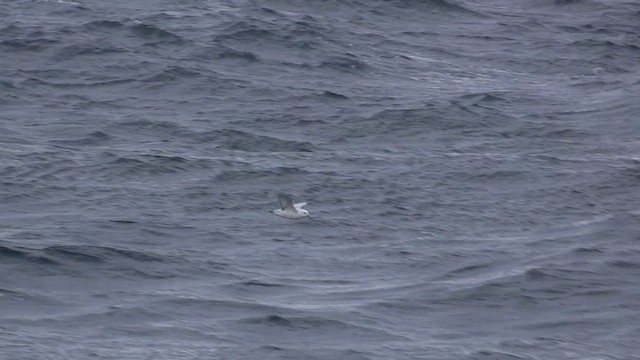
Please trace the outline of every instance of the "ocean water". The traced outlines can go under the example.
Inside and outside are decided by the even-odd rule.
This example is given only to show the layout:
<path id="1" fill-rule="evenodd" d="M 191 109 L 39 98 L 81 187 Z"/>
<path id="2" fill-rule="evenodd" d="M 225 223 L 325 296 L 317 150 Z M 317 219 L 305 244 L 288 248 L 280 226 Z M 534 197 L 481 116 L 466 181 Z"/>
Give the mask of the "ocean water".
<path id="1" fill-rule="evenodd" d="M 0 2 L 0 359 L 380 359 L 640 359 L 640 2 L 619 0 L 275 0 L 177 1 L 18 0 Z M 276 194 L 282 191 L 307 204 L 313 220 L 286 221 L 267 212 L 278 207 Z"/>

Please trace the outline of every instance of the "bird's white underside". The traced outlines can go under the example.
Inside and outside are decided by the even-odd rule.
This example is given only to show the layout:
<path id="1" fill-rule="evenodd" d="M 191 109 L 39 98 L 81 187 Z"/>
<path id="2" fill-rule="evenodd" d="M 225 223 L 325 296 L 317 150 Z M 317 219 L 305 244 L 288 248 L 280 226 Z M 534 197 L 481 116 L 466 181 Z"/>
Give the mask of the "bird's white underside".
<path id="1" fill-rule="evenodd" d="M 278 199 L 281 205 L 281 209 L 277 209 L 272 211 L 273 214 L 286 218 L 291 219 L 298 219 L 303 218 L 309 216 L 308 211 L 301 208 L 307 204 L 306 202 L 302 202 L 293 204 L 290 197 L 286 194 L 280 193 L 278 195 Z"/>

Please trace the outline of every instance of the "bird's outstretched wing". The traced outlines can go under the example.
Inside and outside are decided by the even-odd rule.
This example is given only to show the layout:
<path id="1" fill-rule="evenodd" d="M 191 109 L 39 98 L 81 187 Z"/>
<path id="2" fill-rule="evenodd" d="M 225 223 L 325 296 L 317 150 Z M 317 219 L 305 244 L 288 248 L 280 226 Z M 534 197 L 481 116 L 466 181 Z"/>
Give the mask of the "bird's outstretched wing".
<path id="1" fill-rule="evenodd" d="M 301 203 L 297 203 L 293 204 L 294 208 L 299 209 L 301 208 L 307 204 L 306 202 L 299 202 Z"/>
<path id="2" fill-rule="evenodd" d="M 278 199 L 282 210 L 290 210 L 295 211 L 295 208 L 289 195 L 288 195 L 284 193 L 279 193 L 278 195 Z"/>

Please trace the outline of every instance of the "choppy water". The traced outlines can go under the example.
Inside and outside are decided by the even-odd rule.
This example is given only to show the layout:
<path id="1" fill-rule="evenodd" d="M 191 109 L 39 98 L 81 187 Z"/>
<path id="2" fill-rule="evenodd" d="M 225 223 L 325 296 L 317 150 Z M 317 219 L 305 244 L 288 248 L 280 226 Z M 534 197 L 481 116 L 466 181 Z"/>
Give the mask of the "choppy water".
<path id="1" fill-rule="evenodd" d="M 635 359 L 640 352 L 640 2 L 618 0 L 450 0 L 96 1 L 0 1 L 0 359 Z M 290 221 L 272 216 L 278 190 L 292 193 L 296 201 L 305 201 L 315 220 Z"/>

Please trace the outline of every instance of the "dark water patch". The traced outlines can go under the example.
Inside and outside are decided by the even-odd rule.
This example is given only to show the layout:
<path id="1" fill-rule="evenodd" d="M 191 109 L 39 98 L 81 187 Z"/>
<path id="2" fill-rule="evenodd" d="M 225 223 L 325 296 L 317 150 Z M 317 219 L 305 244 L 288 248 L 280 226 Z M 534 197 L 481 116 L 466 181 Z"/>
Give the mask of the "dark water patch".
<path id="1" fill-rule="evenodd" d="M 128 44 L 133 41 L 139 45 L 146 46 L 173 45 L 186 45 L 188 41 L 176 34 L 168 30 L 164 29 L 159 25 L 155 24 L 146 23 L 139 20 L 129 21 L 104 19 L 90 21 L 78 26 L 66 27 L 65 32 L 69 34 L 88 34 L 96 37 L 95 41 L 96 45 L 102 45 L 109 37 L 112 41 L 125 44 L 125 39 Z"/>
<path id="2" fill-rule="evenodd" d="M 526 277 L 528 280 L 537 281 L 543 281 L 547 279 L 556 279 L 560 277 L 556 274 L 554 274 L 550 271 L 542 268 L 531 268 L 526 271 Z"/>
<path id="3" fill-rule="evenodd" d="M 3 263 L 16 267 L 12 271 L 19 269 L 26 274 L 34 272 L 42 274 L 69 277 L 82 277 L 95 275 L 99 277 L 139 279 L 161 279 L 172 278 L 176 276 L 174 270 L 165 267 L 174 260 L 158 255 L 131 250 L 108 247 L 81 245 L 55 245 L 42 248 L 33 248 L 0 246 L 0 259 Z M 87 268 L 91 266 L 91 272 L 87 273 Z"/>
<path id="4" fill-rule="evenodd" d="M 69 309 L 71 305 L 65 302 L 57 300 L 48 294 L 30 290 L 22 289 L 20 291 L 0 288 L 0 306 L 3 310 L 0 314 L 0 318 L 7 323 L 26 321 L 38 321 L 43 318 L 47 317 L 56 312 Z"/>
<path id="5" fill-rule="evenodd" d="M 303 176 L 308 174 L 307 171 L 294 167 L 276 167 L 276 168 L 257 170 L 228 170 L 222 172 L 216 176 L 216 180 L 224 182 L 231 181 L 253 181 L 257 179 L 271 178 L 275 178 L 283 176 Z"/>
<path id="6" fill-rule="evenodd" d="M 18 247 L 0 246 L 0 259 L 3 259 L 3 262 L 30 262 L 42 265 L 57 265 L 61 263 L 49 256 L 42 255 L 36 250 L 22 247 Z"/>
<path id="7" fill-rule="evenodd" d="M 171 311 L 182 316 L 189 316 L 189 314 L 196 314 L 196 316 L 202 316 L 213 317 L 218 319 L 225 318 L 241 319 L 249 314 L 260 314 L 268 312 L 284 312 L 282 313 L 292 312 L 291 310 L 240 299 L 234 300 L 212 299 L 204 298 L 173 297 L 147 304 L 150 309 L 172 309 Z"/>
<path id="8" fill-rule="evenodd" d="M 532 356 L 523 355 L 519 355 L 507 352 L 495 350 L 482 350 L 478 351 L 474 351 L 465 358 L 471 359 L 484 360 L 517 360 L 521 359 L 526 360 L 537 360 L 537 358 Z"/>
<path id="9" fill-rule="evenodd" d="M 313 16 L 305 15 L 291 23 L 286 29 L 287 32 L 293 36 L 299 39 L 313 39 L 315 40 L 326 39 L 327 36 L 333 32 L 330 29 L 324 26 L 315 18 Z"/>
<path id="10" fill-rule="evenodd" d="M 133 133 L 139 136 L 145 136 L 153 135 L 153 137 L 159 140 L 168 140 L 173 139 L 178 136 L 191 137 L 195 134 L 185 126 L 183 126 L 173 121 L 151 120 L 145 119 L 135 119 L 131 120 L 118 121 L 108 126 L 108 131 L 124 135 Z"/>
<path id="11" fill-rule="evenodd" d="M 569 84 L 568 86 L 577 88 L 588 89 L 597 89 L 606 88 L 612 86 L 618 87 L 625 86 L 623 82 L 615 80 L 610 82 L 606 81 L 598 80 L 593 80 L 589 79 L 585 80 L 581 79 L 581 80 L 574 83 Z M 611 73 L 619 73 L 619 74 L 627 72 L 627 71 L 621 68 L 612 67 L 604 66 L 602 70 Z"/>
<path id="12" fill-rule="evenodd" d="M 111 20 L 97 20 L 93 21 L 83 24 L 82 28 L 89 31 L 101 31 L 115 29 L 119 29 L 125 27 L 125 24 L 119 21 Z"/>
<path id="13" fill-rule="evenodd" d="M 85 5 L 79 1 L 69 0 L 44 0 L 49 2 L 54 3 L 56 7 L 51 11 L 51 15 L 70 17 L 71 16 L 83 16 L 89 13 L 94 9 Z"/>
<path id="14" fill-rule="evenodd" d="M 608 7 L 601 2 L 592 0 L 525 0 L 522 5 L 525 9 L 539 11 L 543 13 L 545 12 L 560 11 L 573 14 L 573 13 L 589 11 L 590 12 L 594 12 L 600 10 L 604 10 Z"/>
<path id="15" fill-rule="evenodd" d="M 483 17 L 485 16 L 481 13 L 464 6 L 458 2 L 451 0 L 428 0 L 424 1 L 414 0 L 383 0 L 371 2 L 367 10 L 367 18 L 377 19 L 402 18 L 413 21 L 427 17 L 434 18 L 440 21 L 443 16 L 449 16 L 464 17 L 468 16 L 475 17 Z"/>
<path id="16" fill-rule="evenodd" d="M 266 22 L 256 19 L 258 21 L 248 21 L 242 20 L 234 22 L 225 27 L 222 33 L 216 36 L 216 40 L 221 41 L 227 40 L 231 42 L 238 42 L 246 40 L 252 41 L 264 41 L 278 37 L 275 32 L 271 28 L 275 26 Z"/>
<path id="17" fill-rule="evenodd" d="M 383 283 L 374 283 L 366 285 L 345 286 L 341 289 L 329 290 L 314 296 L 315 301 L 340 304 L 347 304 L 352 305 L 357 304 L 358 307 L 369 308 L 387 305 L 390 307 L 396 306 L 401 307 L 414 305 L 427 307 L 428 304 L 415 303 L 415 299 L 421 299 L 431 288 L 431 280 L 420 278 L 413 281 L 406 279 L 401 279 L 396 282 L 386 281 Z M 370 272 L 374 271 L 375 266 L 368 266 L 363 266 L 365 272 Z M 414 270 L 419 267 L 401 266 L 401 268 Z M 377 262 L 376 265 L 383 264 L 382 262 Z"/>
<path id="18" fill-rule="evenodd" d="M 6 258 L 23 258 L 27 256 L 27 254 L 25 251 L 21 251 L 16 249 L 4 246 L 0 246 L 0 256 L 2 256 Z"/>
<path id="19" fill-rule="evenodd" d="M 250 63 L 261 62 L 260 57 L 256 53 L 246 50 L 238 50 L 228 46 L 216 46 L 203 51 L 204 50 L 199 51 L 196 56 L 221 60 L 240 61 L 245 61 Z"/>
<path id="20" fill-rule="evenodd" d="M 113 138 L 106 133 L 101 131 L 94 131 L 81 138 L 70 140 L 51 140 L 50 143 L 65 147 L 77 147 L 96 146 L 100 146 L 108 144 Z"/>
<path id="21" fill-rule="evenodd" d="M 466 102 L 469 105 L 473 105 L 477 106 L 485 103 L 490 104 L 496 102 L 502 102 L 508 100 L 506 94 L 498 92 L 481 92 L 479 93 L 471 93 L 460 96 L 459 100 Z"/>
<path id="22" fill-rule="evenodd" d="M 310 152 L 314 150 L 315 146 L 308 142 L 303 142 L 287 140 L 283 140 L 273 137 L 255 134 L 245 131 L 230 129 L 224 129 L 222 130 L 215 130 L 199 134 L 195 137 L 202 142 L 215 144 L 218 148 L 250 152 Z"/>
<path id="23" fill-rule="evenodd" d="M 413 108 L 381 111 L 368 118 L 355 118 L 347 122 L 360 125 L 353 135 L 369 136 L 374 134 L 383 135 L 390 135 L 395 134 L 413 137 L 422 135 L 426 136 L 432 131 L 444 131 L 479 130 L 496 127 L 509 123 L 510 119 L 506 118 L 502 115 L 498 116 L 483 114 L 477 114 L 450 102 L 432 102 L 420 108 Z"/>
<path id="24" fill-rule="evenodd" d="M 110 220 L 108 221 L 114 223 L 119 224 L 123 224 L 128 225 L 132 224 L 136 224 L 140 223 L 138 221 L 130 220 Z"/>
<path id="25" fill-rule="evenodd" d="M 576 34 L 585 34 L 604 35 L 608 35 L 612 36 L 624 34 L 633 34 L 633 28 L 620 24 L 613 24 L 609 23 L 603 24 L 593 24 L 589 23 L 590 24 L 559 25 L 556 27 L 564 32 Z"/>
<path id="26" fill-rule="evenodd" d="M 0 288 L 0 297 L 10 296 L 15 297 L 21 297 L 25 296 L 25 294 L 21 292 L 13 290 L 2 288 Z M 0 249 L 0 254 L 2 251 L 2 249 Z"/>
<path id="27" fill-rule="evenodd" d="M 375 359 L 375 353 L 365 351 L 349 349 L 344 350 L 331 348 L 325 349 L 308 349 L 304 350 L 300 349 L 294 344 L 287 346 L 282 345 L 278 346 L 270 345 L 264 345 L 257 348 L 251 352 L 252 356 L 266 360 L 292 360 L 306 358 L 321 360 L 331 360 L 335 359 L 348 360 L 371 360 Z"/>
<path id="28" fill-rule="evenodd" d="M 86 252 L 87 248 L 79 249 L 74 247 L 68 246 L 56 246 L 54 247 L 50 247 L 43 249 L 44 253 L 50 256 L 59 258 L 64 261 L 70 260 L 74 262 L 97 263 L 103 263 L 104 261 L 101 256 L 96 255 Z"/>
<path id="29" fill-rule="evenodd" d="M 553 0 L 553 4 L 556 5 L 566 5 L 575 4 L 593 2 L 590 0 Z"/>
<path id="30" fill-rule="evenodd" d="M 362 72 L 371 70 L 373 68 L 355 54 L 347 53 L 340 56 L 333 56 L 327 59 L 320 62 L 317 67 L 321 69 L 327 69 L 336 70 L 342 72 Z"/>
<path id="31" fill-rule="evenodd" d="M 264 287 L 287 287 L 290 285 L 276 283 L 260 281 L 261 280 L 251 280 L 241 283 L 240 285 L 244 286 L 248 286 L 253 287 L 251 286 Z"/>
<path id="32" fill-rule="evenodd" d="M 52 67 L 44 69 L 23 69 L 19 70 L 19 74 L 24 78 L 34 78 L 43 79 L 51 81 L 59 81 L 60 79 L 64 79 L 68 81 L 70 79 L 75 79 L 81 76 L 83 77 L 87 74 L 83 72 L 79 73 L 76 69 L 67 69 L 63 66 L 59 67 Z"/>
<path id="33" fill-rule="evenodd" d="M 143 154 L 117 154 L 110 152 L 101 153 L 104 165 L 94 168 L 106 177 L 123 176 L 157 176 L 183 173 L 195 170 L 220 169 L 246 167 L 244 162 L 216 158 L 202 157 L 190 157 L 159 153 Z"/>
<path id="34" fill-rule="evenodd" d="M 592 266 L 590 262 L 584 261 L 566 262 L 562 266 L 548 267 L 541 267 L 529 269 L 525 274 L 522 285 L 524 289 L 532 294 L 556 294 L 564 296 L 582 292 L 600 289 L 609 289 L 614 284 L 606 282 L 605 280 L 609 274 L 603 270 L 602 266 Z"/>
<path id="35" fill-rule="evenodd" d="M 598 133 L 582 128 L 568 128 L 570 127 L 561 128 L 561 125 L 555 125 L 551 123 L 559 120 L 549 119 L 545 125 L 536 124 L 531 121 L 525 124 L 519 126 L 511 130 L 501 131 L 500 135 L 504 137 L 510 138 L 514 137 L 532 139 L 546 139 L 558 141 L 577 141 L 597 137 Z M 561 118 L 562 114 L 554 114 Z M 557 116 L 551 115 L 552 118 Z"/>
<path id="36" fill-rule="evenodd" d="M 285 295 L 290 296 L 293 294 L 301 294 L 308 290 L 308 287 L 283 282 L 281 283 L 273 281 L 269 282 L 258 280 L 247 280 L 227 284 L 219 286 L 219 289 L 228 295 L 232 295 L 239 298 L 244 297 L 259 296 L 262 298 L 269 296 L 273 296 L 277 297 Z"/>
<path id="37" fill-rule="evenodd" d="M 254 317 L 247 317 L 229 324 L 230 328 L 252 341 L 269 344 L 274 346 L 287 347 L 299 343 L 299 338 L 313 338 L 316 347 L 331 348 L 344 346 L 343 339 L 347 338 L 351 341 L 364 341 L 383 342 L 406 341 L 405 337 L 379 328 L 375 325 L 375 321 L 369 321 L 365 326 L 349 319 L 355 314 L 346 313 L 341 315 L 339 320 L 316 315 L 296 316 L 272 314 Z M 282 333 L 283 331 L 289 334 L 294 333 L 296 337 L 272 337 L 273 332 Z"/>
<path id="38" fill-rule="evenodd" d="M 110 45 L 107 43 L 98 43 L 93 42 L 89 43 L 68 45 L 56 52 L 55 59 L 61 61 L 70 60 L 79 57 L 91 55 L 102 56 L 110 54 L 125 53 L 129 51 L 128 49 Z"/>
<path id="39" fill-rule="evenodd" d="M 180 36 L 176 35 L 169 31 L 163 29 L 155 25 L 142 23 L 139 23 L 132 26 L 131 25 L 131 29 L 133 34 L 145 39 L 158 40 L 165 42 L 169 42 L 173 43 L 180 44 L 184 43 L 184 41 Z"/>
<path id="40" fill-rule="evenodd" d="M 127 176 L 155 176 L 169 174 L 174 174 L 186 171 L 189 166 L 188 161 L 181 157 L 177 156 L 147 155 L 133 156 L 118 155 L 107 153 L 105 157 L 110 159 L 108 166 L 101 169 L 112 175 Z"/>
<path id="41" fill-rule="evenodd" d="M 596 135 L 595 134 L 581 129 L 557 129 L 555 130 L 549 130 L 545 131 L 538 136 L 545 138 L 552 139 L 571 139 L 582 138 Z"/>
<path id="42" fill-rule="evenodd" d="M 305 16 L 301 18 L 291 17 L 272 11 L 271 14 L 279 14 L 273 22 L 267 21 L 257 21 L 254 19 L 251 21 L 242 20 L 232 23 L 222 30 L 220 35 L 216 36 L 216 41 L 225 44 L 244 44 L 255 43 L 266 51 L 269 51 L 264 45 L 269 45 L 273 47 L 293 49 L 302 49 L 309 50 L 319 48 L 321 43 L 330 33 L 328 29 L 323 26 L 311 16 Z"/>
<path id="43" fill-rule="evenodd" d="M 46 239 L 46 235 L 40 232 L 36 231 L 25 230 L 23 231 L 17 231 L 6 236 L 6 239 L 13 240 L 23 241 L 26 240 L 41 240 Z"/>
<path id="44" fill-rule="evenodd" d="M 0 80 L 0 90 L 15 90 L 16 88 L 14 82 L 7 80 Z"/>
<path id="45" fill-rule="evenodd" d="M 341 334 L 341 336 L 365 337 L 370 336 L 384 338 L 400 338 L 373 326 L 365 326 L 349 322 L 348 320 L 338 320 L 315 316 L 296 316 L 271 314 L 262 316 L 245 318 L 237 322 L 252 327 L 257 327 L 266 331 L 269 329 L 285 329 L 291 331 L 307 332 L 319 336 L 326 337 L 332 341 L 338 340 L 330 334 L 336 332 Z"/>
<path id="46" fill-rule="evenodd" d="M 441 298 L 437 298 L 431 301 L 433 305 L 440 305 L 471 304 L 475 303 L 479 305 L 482 304 L 486 306 L 496 306 L 507 301 L 512 302 L 526 302 L 530 301 L 527 296 L 520 292 L 517 284 L 505 285 L 506 284 L 493 283 L 487 284 L 483 284 L 474 286 L 468 289 L 451 292 Z"/>
<path id="47" fill-rule="evenodd" d="M 390 7 L 398 9 L 409 10 L 417 14 L 422 15 L 447 13 L 459 16 L 462 15 L 466 15 L 483 16 L 483 14 L 474 10 L 470 9 L 455 1 L 449 0 L 427 0 L 423 1 L 417 0 L 393 0 L 381 2 L 385 5 L 378 5 L 375 10 L 381 14 L 385 7 Z"/>
<path id="48" fill-rule="evenodd" d="M 161 83 L 166 84 L 177 81 L 195 78 L 202 76 L 202 74 L 195 70 L 182 67 L 178 66 L 173 66 L 158 73 L 148 77 L 141 79 L 142 82 L 147 83 Z"/>
<path id="49" fill-rule="evenodd" d="M 516 105 L 515 103 L 524 101 L 516 95 L 504 92 L 479 92 L 475 93 L 469 93 L 451 99 L 451 103 L 456 105 L 461 109 L 472 113 L 485 114 L 484 109 L 495 116 L 506 116 L 504 115 L 500 115 L 499 111 L 504 111 Z"/>
<path id="50" fill-rule="evenodd" d="M 60 185 L 52 183 L 62 179 L 70 179 L 78 168 L 82 166 L 78 161 L 66 157 L 61 153 L 69 149 L 60 149 L 59 153 L 38 156 L 32 154 L 17 158 L 18 161 L 29 161 L 18 166 L 10 165 L 0 169 L 0 173 L 5 177 L 4 185 L 10 187 L 15 186 L 17 189 L 21 187 L 28 191 L 27 195 L 35 197 L 46 195 L 47 191 L 52 192 L 67 188 L 64 184 Z M 48 185 L 45 187 L 37 186 L 38 183 Z"/>
<path id="51" fill-rule="evenodd" d="M 595 255 L 605 253 L 606 251 L 605 249 L 598 247 L 579 247 L 575 249 L 572 252 L 578 255 Z"/>
<path id="52" fill-rule="evenodd" d="M 452 176 L 457 177 L 464 177 L 470 181 L 475 182 L 488 182 L 492 183 L 499 182 L 512 182 L 517 181 L 530 180 L 532 175 L 527 171 L 519 170 L 515 170 L 497 169 L 490 171 L 478 171 L 474 173 L 452 173 Z"/>
<path id="53" fill-rule="evenodd" d="M 59 317 L 59 320 L 64 322 L 81 323 L 87 326 L 113 327 L 116 330 L 121 330 L 122 324 L 132 324 L 155 323 L 168 320 L 171 318 L 166 311 L 153 311 L 145 307 L 112 305 L 101 310 L 82 314 Z"/>
<path id="54" fill-rule="evenodd" d="M 26 30 L 22 27 L 15 24 L 9 24 L 0 28 L 0 36 L 14 36 L 23 35 L 25 31 Z"/>
<path id="55" fill-rule="evenodd" d="M 262 324 L 278 326 L 291 327 L 292 325 L 292 321 L 282 316 L 278 315 L 269 315 L 263 317 L 249 318 L 242 321 L 248 324 Z"/>
<path id="56" fill-rule="evenodd" d="M 75 245 L 58 245 L 44 248 L 43 253 L 49 256 L 62 260 L 71 260 L 76 262 L 99 263 L 113 262 L 116 263 L 122 260 L 129 260 L 137 262 L 165 262 L 170 260 L 168 258 L 146 252 L 142 252 L 133 250 L 101 246 Z"/>
<path id="57" fill-rule="evenodd" d="M 602 326 L 606 321 L 594 317 L 592 318 L 583 315 L 574 317 L 566 316 L 562 316 L 552 320 L 547 320 L 537 321 L 533 323 L 522 326 L 522 328 L 544 330 L 561 332 L 573 329 L 577 327 L 584 328 L 593 328 Z"/>
<path id="58" fill-rule="evenodd" d="M 618 53 L 618 55 L 623 55 L 619 52 L 628 52 L 629 54 L 633 54 L 637 53 L 640 49 L 640 41 L 638 44 L 630 43 L 622 43 L 616 42 L 609 40 L 604 40 L 589 39 L 585 40 L 581 40 L 570 43 L 568 46 L 579 48 L 583 47 L 592 50 L 595 48 L 600 48 L 605 50 L 608 52 L 608 56 L 613 57 L 613 53 Z"/>
<path id="59" fill-rule="evenodd" d="M 321 93 L 321 95 L 322 97 L 330 100 L 345 100 L 349 99 L 349 97 L 342 94 L 330 91 L 325 91 Z"/>
<path id="60" fill-rule="evenodd" d="M 100 86 L 111 86 L 129 83 L 134 81 L 134 79 L 130 79 L 108 78 L 96 81 L 92 79 L 88 79 L 78 80 L 78 74 L 71 74 L 67 75 L 62 75 L 53 77 L 46 80 L 42 78 L 34 77 L 29 77 L 20 84 L 22 88 L 28 87 L 43 86 L 60 89 L 83 88 L 92 88 Z M 70 101 L 65 105 L 70 106 L 72 101 L 76 103 L 73 105 L 77 108 L 86 108 L 99 105 L 109 105 L 109 107 L 114 107 L 114 101 L 109 101 L 99 102 L 77 95 L 72 95 L 60 94 L 59 97 Z M 69 83 L 69 76 L 73 76 L 73 81 Z"/>
<path id="61" fill-rule="evenodd" d="M 449 271 L 448 274 L 450 276 L 456 277 L 460 275 L 463 275 L 471 273 L 471 274 L 491 268 L 494 264 L 492 263 L 489 263 L 485 264 L 478 264 L 470 265 L 458 268 L 454 270 Z"/>
<path id="62" fill-rule="evenodd" d="M 640 262 L 638 261 L 622 260 L 612 260 L 607 262 L 607 265 L 613 268 L 615 268 L 623 270 L 633 270 L 637 271 L 640 270 Z"/>
<path id="63" fill-rule="evenodd" d="M 624 295 L 624 291 L 614 288 L 601 288 L 603 289 L 597 288 L 599 289 L 590 289 L 572 292 L 572 296 L 585 299 L 595 297 L 604 297 L 612 299 L 616 297 Z"/>
<path id="64" fill-rule="evenodd" d="M 469 279 L 461 282 L 462 289 L 452 291 L 447 295 L 433 301 L 437 304 L 457 303 L 464 304 L 475 303 L 487 306 L 498 306 L 507 302 L 519 306 L 525 304 L 536 304 L 540 306 L 558 301 L 578 301 L 586 296 L 585 292 L 594 291 L 603 292 L 599 296 L 615 294 L 615 285 L 606 281 L 607 273 L 594 268 L 586 269 L 579 262 L 572 265 L 532 267 L 523 272 L 509 272 L 499 273 L 495 275 L 484 273 L 478 276 L 477 280 Z M 451 284 L 459 284 L 454 280 Z M 470 276 L 474 276 L 473 272 Z"/>
<path id="65" fill-rule="evenodd" d="M 42 51 L 50 47 L 55 44 L 59 43 L 59 41 L 50 39 L 12 39 L 0 41 L 0 48 L 5 48 L 5 50 L 14 51 L 26 51 L 37 52 Z"/>

